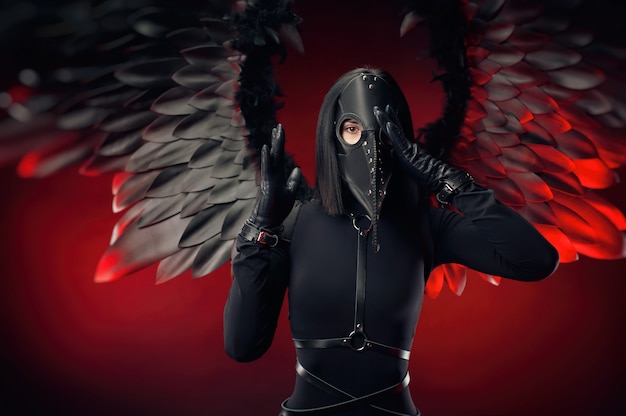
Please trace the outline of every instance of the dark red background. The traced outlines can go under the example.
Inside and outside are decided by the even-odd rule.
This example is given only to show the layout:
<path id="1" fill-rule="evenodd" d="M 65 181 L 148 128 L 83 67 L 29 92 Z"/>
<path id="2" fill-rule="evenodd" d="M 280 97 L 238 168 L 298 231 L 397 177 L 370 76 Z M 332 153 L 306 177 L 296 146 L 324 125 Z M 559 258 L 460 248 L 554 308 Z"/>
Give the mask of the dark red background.
<path id="1" fill-rule="evenodd" d="M 2 409 L 17 414 L 42 414 L 62 411 L 66 414 L 239 415 L 276 415 L 293 382 L 295 358 L 289 336 L 287 316 L 283 313 L 276 340 L 267 355 L 254 363 L 238 364 L 223 353 L 221 313 L 229 285 L 228 265 L 212 276 L 193 280 L 188 274 L 158 286 L 154 284 L 155 267 L 113 283 L 97 284 L 91 280 L 100 254 L 104 251 L 117 216 L 111 213 L 110 176 L 85 178 L 70 170 L 47 179 L 18 179 L 9 167 L 0 171 L 2 191 L 0 273 L 0 325 L 2 368 Z M 425 416 L 534 415 L 616 415 L 626 411 L 626 342 L 623 335 L 626 312 L 626 261 L 583 260 L 562 266 L 550 279 L 532 284 L 504 281 L 499 288 L 478 280 L 471 280 L 461 298 L 445 290 L 437 300 L 426 300 L 416 335 L 411 362 L 411 392 Z M 364 63 L 385 68 L 395 76 L 408 95 L 416 126 L 436 118 L 442 105 L 439 85 L 429 83 L 433 63 L 416 59 L 426 32 L 417 31 L 404 40 L 397 37 L 400 20 L 397 3 L 385 9 L 373 1 L 345 1 L 325 15 L 317 2 L 299 2 L 296 8 L 306 21 L 302 25 L 306 54 L 300 57 L 293 50 L 278 74 L 288 104 L 279 116 L 287 132 L 288 146 L 309 178 L 313 178 L 313 145 L 316 114 L 324 94 L 334 79 L 347 70 Z M 602 193 L 626 210 L 624 184 Z"/>

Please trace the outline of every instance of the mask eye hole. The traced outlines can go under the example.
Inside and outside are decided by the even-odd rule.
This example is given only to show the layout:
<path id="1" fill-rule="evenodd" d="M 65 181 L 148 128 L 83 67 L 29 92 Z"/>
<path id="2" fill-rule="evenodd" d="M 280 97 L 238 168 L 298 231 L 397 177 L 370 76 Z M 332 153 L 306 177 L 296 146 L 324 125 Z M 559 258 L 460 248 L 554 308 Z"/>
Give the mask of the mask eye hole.
<path id="1" fill-rule="evenodd" d="M 347 144 L 352 145 L 358 143 L 362 135 L 362 125 L 355 120 L 351 119 L 347 119 L 341 123 L 340 130 L 340 136 L 343 141 Z"/>

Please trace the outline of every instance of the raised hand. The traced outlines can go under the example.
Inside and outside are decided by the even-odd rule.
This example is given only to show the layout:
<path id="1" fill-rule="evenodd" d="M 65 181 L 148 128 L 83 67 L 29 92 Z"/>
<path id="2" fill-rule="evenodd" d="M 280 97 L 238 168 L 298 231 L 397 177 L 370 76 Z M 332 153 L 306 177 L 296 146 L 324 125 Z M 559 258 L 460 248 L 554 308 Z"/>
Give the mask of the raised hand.
<path id="1" fill-rule="evenodd" d="M 418 145 L 405 137 L 396 114 L 388 105 L 384 111 L 375 106 L 373 110 L 382 131 L 389 137 L 396 152 L 398 158 L 409 175 L 420 184 L 427 187 L 436 192 L 437 200 L 441 203 L 448 203 L 451 196 L 461 190 L 468 184 L 473 182 L 472 177 L 466 172 L 450 166 L 426 153 L 420 152 Z"/>
<path id="2" fill-rule="evenodd" d="M 258 228 L 271 230 L 280 226 L 291 210 L 295 201 L 295 194 L 301 179 L 301 171 L 297 166 L 287 175 L 284 160 L 284 146 L 285 138 L 282 125 L 278 124 L 272 131 L 270 147 L 263 145 L 261 152 L 261 177 L 256 202 L 248 222 Z"/>

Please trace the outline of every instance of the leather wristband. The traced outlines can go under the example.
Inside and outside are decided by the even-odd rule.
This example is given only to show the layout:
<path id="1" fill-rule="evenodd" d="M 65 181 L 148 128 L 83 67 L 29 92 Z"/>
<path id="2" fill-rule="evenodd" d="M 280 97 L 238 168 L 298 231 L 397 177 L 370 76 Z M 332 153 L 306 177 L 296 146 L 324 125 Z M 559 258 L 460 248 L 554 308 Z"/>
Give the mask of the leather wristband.
<path id="1" fill-rule="evenodd" d="M 473 177 L 468 173 L 464 171 L 458 171 L 458 173 L 451 175 L 441 179 L 442 186 L 435 196 L 438 202 L 445 205 L 449 203 L 449 199 L 467 184 L 473 182 Z"/>
<path id="2" fill-rule="evenodd" d="M 249 241 L 254 241 L 262 245 L 270 247 L 275 247 L 279 244 L 280 240 L 279 234 L 281 230 L 279 229 L 278 231 L 261 228 L 257 226 L 253 223 L 247 220 L 246 220 L 242 228 L 240 235 L 244 240 Z"/>

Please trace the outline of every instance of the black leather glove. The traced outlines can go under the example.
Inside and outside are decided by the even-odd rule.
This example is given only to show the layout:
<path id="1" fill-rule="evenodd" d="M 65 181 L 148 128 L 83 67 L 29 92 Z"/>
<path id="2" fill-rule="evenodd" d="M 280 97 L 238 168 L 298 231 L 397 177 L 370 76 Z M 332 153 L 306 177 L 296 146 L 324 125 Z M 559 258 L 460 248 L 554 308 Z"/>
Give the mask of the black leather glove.
<path id="1" fill-rule="evenodd" d="M 420 152 L 417 143 L 408 140 L 400 127 L 400 123 L 394 111 L 388 105 L 384 111 L 377 107 L 373 110 L 383 133 L 387 135 L 391 141 L 399 159 L 405 169 L 414 180 L 436 192 L 437 201 L 444 204 L 449 203 L 451 196 L 461 191 L 473 182 L 473 178 L 467 172 L 452 167 L 428 154 Z"/>
<path id="2" fill-rule="evenodd" d="M 261 150 L 260 167 L 261 177 L 255 205 L 249 218 L 243 227 L 241 235 L 248 241 L 257 241 L 262 244 L 274 246 L 278 243 L 278 235 L 283 222 L 293 207 L 295 200 L 295 194 L 301 178 L 301 171 L 297 166 L 287 175 L 284 165 L 284 134 L 282 125 L 278 124 L 272 131 L 271 148 L 264 144 Z"/>

